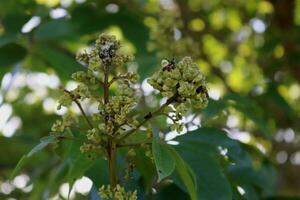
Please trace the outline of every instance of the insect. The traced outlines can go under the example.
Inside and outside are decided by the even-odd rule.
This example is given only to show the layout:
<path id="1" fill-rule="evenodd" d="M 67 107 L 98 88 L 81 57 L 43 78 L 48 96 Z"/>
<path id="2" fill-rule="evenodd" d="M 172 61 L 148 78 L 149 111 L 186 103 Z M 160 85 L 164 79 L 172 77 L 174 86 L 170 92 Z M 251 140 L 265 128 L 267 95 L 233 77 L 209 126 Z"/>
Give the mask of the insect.
<path id="1" fill-rule="evenodd" d="M 111 59 L 114 55 L 115 57 L 116 52 L 115 48 L 116 48 L 113 44 L 109 43 L 103 43 L 103 47 L 101 49 L 99 53 L 99 58 L 103 60 L 107 59 Z"/>
<path id="2" fill-rule="evenodd" d="M 166 59 L 168 62 L 168 64 L 164 66 L 162 70 L 165 71 L 165 70 L 170 71 L 174 69 L 175 69 L 176 62 L 174 57 L 172 60 Z"/>
<path id="3" fill-rule="evenodd" d="M 197 94 L 198 93 L 204 93 L 207 99 L 208 97 L 209 99 L 209 94 L 208 93 L 207 88 L 202 85 L 200 86 L 196 89 Z"/>

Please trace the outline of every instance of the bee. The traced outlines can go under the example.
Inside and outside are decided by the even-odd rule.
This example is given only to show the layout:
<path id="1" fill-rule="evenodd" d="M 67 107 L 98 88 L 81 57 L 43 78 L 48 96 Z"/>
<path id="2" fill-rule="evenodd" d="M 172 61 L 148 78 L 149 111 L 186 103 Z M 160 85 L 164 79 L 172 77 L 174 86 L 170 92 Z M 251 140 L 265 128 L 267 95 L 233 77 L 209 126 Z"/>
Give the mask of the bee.
<path id="1" fill-rule="evenodd" d="M 168 70 L 166 71 L 170 71 L 174 69 L 175 69 L 176 65 L 176 62 L 174 57 L 172 60 L 166 59 L 168 62 L 169 63 L 165 65 L 162 70 L 164 71 Z"/>
<path id="2" fill-rule="evenodd" d="M 204 93 L 207 99 L 208 97 L 209 99 L 209 96 L 207 88 L 204 86 L 203 85 L 199 86 L 196 90 L 196 91 L 199 95 L 199 93 Z"/>
<path id="3" fill-rule="evenodd" d="M 116 54 L 116 49 L 115 45 L 111 44 L 103 43 L 103 45 L 99 53 L 99 58 L 103 60 L 108 59 L 112 59 Z"/>

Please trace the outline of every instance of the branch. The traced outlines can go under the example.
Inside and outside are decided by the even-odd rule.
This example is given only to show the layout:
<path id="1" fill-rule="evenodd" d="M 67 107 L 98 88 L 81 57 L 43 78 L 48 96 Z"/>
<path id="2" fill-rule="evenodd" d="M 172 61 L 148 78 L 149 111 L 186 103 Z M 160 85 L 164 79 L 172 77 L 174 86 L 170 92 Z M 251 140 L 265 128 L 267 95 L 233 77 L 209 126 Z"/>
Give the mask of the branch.
<path id="1" fill-rule="evenodd" d="M 79 99 L 74 98 L 74 95 L 69 91 L 65 89 L 64 88 L 64 92 L 65 92 L 70 95 L 70 96 L 72 99 L 76 104 L 79 108 L 87 123 L 92 130 L 94 127 L 93 125 L 87 116 L 82 107 L 79 101 L 77 100 Z"/>
<path id="2" fill-rule="evenodd" d="M 108 83 L 109 86 L 114 82 L 117 80 L 126 78 L 128 75 L 129 74 L 119 74 L 121 75 L 114 76 Z"/>
<path id="3" fill-rule="evenodd" d="M 57 139 L 60 140 L 71 140 L 81 142 L 86 142 L 88 141 L 83 139 L 72 137 L 66 136 L 59 132 L 51 131 L 50 134 L 54 134 L 57 135 Z"/>
<path id="4" fill-rule="evenodd" d="M 122 144 L 118 144 L 117 147 L 134 147 L 139 146 L 143 144 L 151 144 L 151 141 L 147 140 L 145 141 L 143 141 L 134 143 Z"/>
<path id="5" fill-rule="evenodd" d="M 147 114 L 144 116 L 144 120 L 137 125 L 136 128 L 135 128 L 120 136 L 121 137 L 117 140 L 120 141 L 121 141 L 125 139 L 134 133 L 142 126 L 151 119 L 155 116 L 159 114 L 160 114 L 160 113 L 164 108 L 170 104 L 175 101 L 178 96 L 178 93 L 176 93 L 173 97 L 169 98 L 165 104 L 164 104 L 158 109 L 154 112 L 152 114 L 151 112 Z"/>
<path id="6" fill-rule="evenodd" d="M 110 86 L 108 82 L 109 74 L 109 70 L 107 66 L 107 69 L 104 70 L 104 80 L 103 84 L 104 96 L 104 104 L 107 104 L 109 101 L 109 86 Z"/>

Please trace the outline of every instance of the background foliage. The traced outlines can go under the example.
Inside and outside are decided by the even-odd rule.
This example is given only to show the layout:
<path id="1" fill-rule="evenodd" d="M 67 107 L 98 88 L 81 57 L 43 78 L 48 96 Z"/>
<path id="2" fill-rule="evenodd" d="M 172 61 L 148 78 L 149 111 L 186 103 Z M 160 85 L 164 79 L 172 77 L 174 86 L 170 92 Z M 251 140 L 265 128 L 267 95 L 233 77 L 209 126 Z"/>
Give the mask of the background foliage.
<path id="1" fill-rule="evenodd" d="M 194 172 L 191 176 L 195 177 L 199 199 L 293 199 L 300 195 L 300 175 L 299 171 L 300 159 L 299 140 L 300 118 L 300 0 L 294 0 L 225 0 L 189 0 L 185 1 L 151 0 L 106 1 L 86 0 L 11 0 L 0 2 L 0 76 L 2 80 L 0 99 L 0 198 L 33 199 L 66 198 L 67 183 L 77 179 L 72 197 L 78 199 L 98 198 L 94 190 L 108 181 L 105 161 L 97 160 L 92 162 L 84 154 L 78 158 L 79 151 L 77 142 L 66 141 L 61 147 L 45 146 L 42 151 L 27 153 L 38 143 L 40 138 L 48 135 L 51 125 L 62 113 L 55 110 L 59 94 L 56 90 L 61 83 L 71 87 L 75 84 L 69 81 L 71 73 L 82 68 L 74 59 L 77 51 L 93 41 L 101 31 L 114 34 L 123 41 L 125 50 L 135 55 L 137 61 L 128 66 L 130 70 L 138 70 L 141 76 L 140 85 L 144 93 L 142 110 L 147 110 L 159 103 L 144 79 L 157 69 L 160 58 L 179 58 L 188 55 L 198 62 L 209 83 L 211 101 L 204 111 L 186 119 L 188 135 L 175 138 L 181 144 L 174 147 Z M 141 199 L 188 199 L 187 189 L 178 179 L 189 175 L 182 172 L 185 167 L 184 162 L 178 158 L 174 161 L 180 166 L 172 176 L 174 183 L 155 184 L 152 180 L 156 173 L 153 163 L 145 161 L 140 151 L 136 158 L 137 167 L 141 173 L 134 172 L 134 180 L 127 187 L 137 188 Z M 27 154 L 26 164 L 13 180 L 9 182 L 9 177 L 20 158 Z M 81 191 L 82 183 L 90 183 L 91 191 Z M 159 130 L 161 124 L 166 123 L 163 119 L 157 121 L 157 131 L 169 132 L 169 130 Z M 165 138 L 172 140 L 175 133 L 168 133 Z M 120 169 L 124 167 L 125 161 L 119 159 Z M 41 142 L 51 143 L 48 137 Z"/>

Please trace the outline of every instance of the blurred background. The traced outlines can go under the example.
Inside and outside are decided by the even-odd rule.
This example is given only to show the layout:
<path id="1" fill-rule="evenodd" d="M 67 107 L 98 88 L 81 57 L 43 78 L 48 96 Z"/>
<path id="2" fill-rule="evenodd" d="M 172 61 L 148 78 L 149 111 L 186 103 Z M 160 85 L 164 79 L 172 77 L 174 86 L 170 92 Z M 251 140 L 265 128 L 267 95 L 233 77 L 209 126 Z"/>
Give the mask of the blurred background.
<path id="1" fill-rule="evenodd" d="M 239 141 L 252 158 L 252 167 L 265 170 L 258 176 L 242 171 L 240 176 L 247 176 L 253 186 L 247 188 L 252 195 L 246 199 L 258 199 L 275 196 L 288 197 L 300 197 L 300 31 L 300 0 L 177 0 L 115 0 L 111 1 L 101 0 L 0 0 L 0 182 L 0 199 L 29 199 L 66 198 L 68 185 L 62 175 L 65 169 L 51 147 L 34 156 L 21 173 L 10 182 L 8 178 L 20 158 L 39 142 L 40 137 L 48 135 L 53 122 L 66 111 L 56 109 L 60 92 L 56 89 L 62 84 L 72 89 L 76 83 L 70 80 L 71 73 L 84 68 L 75 59 L 75 54 L 92 43 L 101 32 L 112 33 L 122 40 L 124 50 L 135 55 L 135 61 L 128 65 L 129 70 L 140 72 L 140 87 L 144 93 L 144 106 L 153 107 L 158 101 L 153 95 L 152 88 L 146 83 L 146 78 L 159 67 L 160 60 L 164 58 L 180 58 L 184 56 L 190 56 L 199 64 L 201 71 L 208 77 L 210 104 L 203 112 L 197 112 L 191 119 L 196 125 L 215 127 L 225 130 L 229 137 Z M 72 196 L 83 200 L 92 187 L 92 182 L 87 175 L 76 181 Z M 246 183 L 244 188 L 239 189 L 240 194 L 247 190 Z M 74 106 L 74 113 L 80 113 Z"/>

